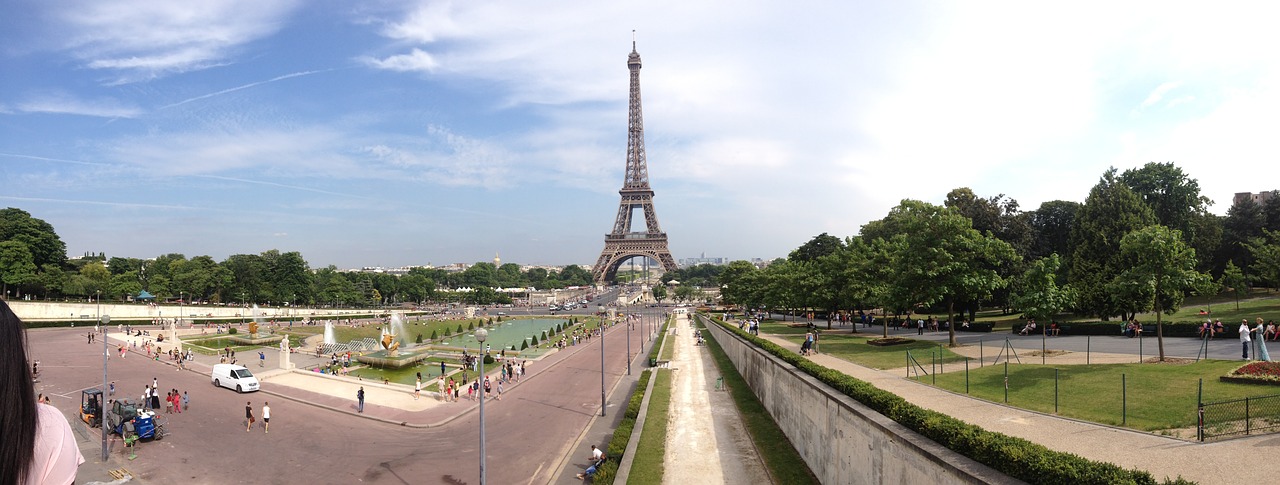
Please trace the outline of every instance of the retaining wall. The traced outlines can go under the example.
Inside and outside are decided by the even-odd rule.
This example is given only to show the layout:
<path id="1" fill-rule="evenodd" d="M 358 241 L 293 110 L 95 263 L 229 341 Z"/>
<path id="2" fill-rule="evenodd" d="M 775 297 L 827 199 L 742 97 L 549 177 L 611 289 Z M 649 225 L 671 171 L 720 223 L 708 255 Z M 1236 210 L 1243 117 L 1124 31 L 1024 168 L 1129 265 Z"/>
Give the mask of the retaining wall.
<path id="1" fill-rule="evenodd" d="M 885 417 L 713 323 L 707 326 L 740 373 L 816 476 L 825 484 L 996 483 L 1023 483 L 944 447 Z"/>

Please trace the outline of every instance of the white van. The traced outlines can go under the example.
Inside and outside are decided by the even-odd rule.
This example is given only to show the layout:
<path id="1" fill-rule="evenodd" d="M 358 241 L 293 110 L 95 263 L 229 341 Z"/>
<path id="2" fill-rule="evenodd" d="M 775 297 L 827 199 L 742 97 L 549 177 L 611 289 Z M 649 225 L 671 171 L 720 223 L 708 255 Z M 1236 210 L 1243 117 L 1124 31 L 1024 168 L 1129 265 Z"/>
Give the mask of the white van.
<path id="1" fill-rule="evenodd" d="M 246 367 L 240 365 L 230 364 L 215 364 L 212 373 L 212 383 L 216 386 L 225 387 L 229 389 L 233 389 L 241 393 L 246 392 L 259 391 L 259 382 Z"/>

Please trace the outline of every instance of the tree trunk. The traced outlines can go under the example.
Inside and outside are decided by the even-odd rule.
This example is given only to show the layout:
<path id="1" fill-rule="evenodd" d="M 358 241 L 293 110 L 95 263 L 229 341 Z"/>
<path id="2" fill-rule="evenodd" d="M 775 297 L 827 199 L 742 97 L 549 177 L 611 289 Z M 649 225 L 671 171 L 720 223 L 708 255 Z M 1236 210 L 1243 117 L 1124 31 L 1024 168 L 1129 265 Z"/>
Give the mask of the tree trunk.
<path id="1" fill-rule="evenodd" d="M 956 341 L 954 319 L 954 299 L 948 299 L 948 314 L 947 323 L 949 335 L 949 346 L 954 348 L 958 346 Z"/>
<path id="2" fill-rule="evenodd" d="M 1157 331 L 1159 354 L 1159 360 L 1163 363 L 1165 360 L 1165 356 L 1163 342 L 1163 333 L 1161 313 L 1162 313 L 1159 304 L 1159 291 L 1157 286 L 1156 297 L 1153 306 L 1156 312 Z"/>

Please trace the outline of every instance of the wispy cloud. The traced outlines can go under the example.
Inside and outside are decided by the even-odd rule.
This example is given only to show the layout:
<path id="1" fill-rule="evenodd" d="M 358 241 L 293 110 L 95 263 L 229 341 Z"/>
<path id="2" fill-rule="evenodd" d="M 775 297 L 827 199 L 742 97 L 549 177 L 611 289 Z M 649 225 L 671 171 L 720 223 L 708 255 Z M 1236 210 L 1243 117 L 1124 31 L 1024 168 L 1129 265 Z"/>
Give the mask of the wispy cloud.
<path id="1" fill-rule="evenodd" d="M 5 196 L 0 196 L 0 199 L 29 202 L 61 203 L 64 204 L 106 206 L 120 208 L 141 209 L 189 210 L 196 211 L 203 211 L 209 209 L 205 207 L 190 206 L 167 204 L 157 204 L 101 201 L 68 199 L 28 197 Z"/>
<path id="2" fill-rule="evenodd" d="M 158 109 L 166 109 L 186 104 L 192 102 L 206 99 L 270 83 L 288 79 L 332 71 L 335 69 L 318 70 L 302 71 L 279 76 L 264 81 L 254 82 L 202 95 L 189 98 L 164 106 Z"/>
<path id="3" fill-rule="evenodd" d="M 94 166 L 103 166 L 105 167 L 114 166 L 114 164 L 107 163 L 86 161 L 55 158 L 20 154 L 6 153 L 0 152 L 0 157 L 9 158 L 19 158 L 23 159 L 43 161 Z"/>
<path id="4" fill-rule="evenodd" d="M 90 68 L 111 70 L 119 73 L 114 83 L 139 81 L 169 74 L 202 69 L 231 62 L 233 54 L 243 45 L 276 33 L 284 25 L 283 20 L 302 4 L 299 0 L 204 0 L 196 2 L 158 2 L 147 0 L 113 0 L 84 3 L 61 4 L 63 9 L 55 14 L 69 33 L 66 46 Z"/>
<path id="5" fill-rule="evenodd" d="M 358 60 L 370 66 L 381 69 L 403 72 L 415 71 L 424 72 L 433 72 L 441 65 L 432 55 L 415 47 L 409 54 L 394 55 L 381 59 L 370 57 L 363 57 Z"/>
<path id="6" fill-rule="evenodd" d="M 69 114 L 75 115 L 110 118 L 135 118 L 145 113 L 141 108 L 110 98 L 103 98 L 91 100 L 79 99 L 66 94 L 39 95 L 18 103 L 16 107 L 17 111 L 31 113 Z"/>

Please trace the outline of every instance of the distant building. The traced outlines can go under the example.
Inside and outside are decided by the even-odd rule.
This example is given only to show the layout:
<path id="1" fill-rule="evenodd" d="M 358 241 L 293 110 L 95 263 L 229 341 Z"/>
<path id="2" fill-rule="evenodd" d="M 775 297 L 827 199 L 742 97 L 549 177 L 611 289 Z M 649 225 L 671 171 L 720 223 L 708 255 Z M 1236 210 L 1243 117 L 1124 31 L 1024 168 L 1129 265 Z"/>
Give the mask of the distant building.
<path id="1" fill-rule="evenodd" d="M 721 257 L 714 257 L 710 258 L 706 257 L 705 253 L 702 253 L 700 257 L 694 258 L 683 258 L 678 261 L 679 267 L 686 268 L 702 264 L 720 265 L 724 265 L 728 263 L 728 259 Z"/>
<path id="2" fill-rule="evenodd" d="M 1235 193 L 1233 199 L 1233 204 L 1238 204 L 1244 199 L 1251 199 L 1256 204 L 1261 205 L 1271 198 L 1277 195 L 1277 191 L 1273 190 L 1271 191 L 1265 191 L 1257 193 L 1245 192 Z"/>

